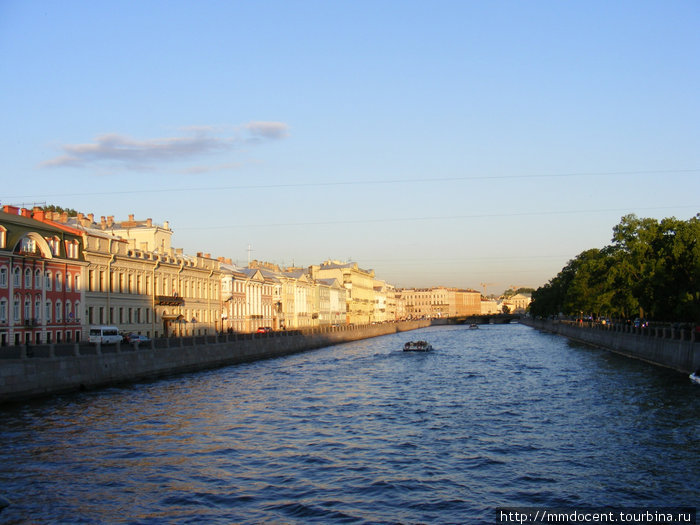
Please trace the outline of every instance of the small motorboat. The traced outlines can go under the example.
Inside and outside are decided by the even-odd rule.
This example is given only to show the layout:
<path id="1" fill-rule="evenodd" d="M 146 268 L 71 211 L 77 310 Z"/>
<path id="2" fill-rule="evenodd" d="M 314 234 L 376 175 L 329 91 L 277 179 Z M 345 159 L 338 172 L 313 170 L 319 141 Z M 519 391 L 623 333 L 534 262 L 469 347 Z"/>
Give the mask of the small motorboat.
<path id="1" fill-rule="evenodd" d="M 475 329 L 479 329 L 479 328 L 478 324 L 474 323 L 473 323 L 469 325 L 469 329 L 471 330 Z"/>
<path id="2" fill-rule="evenodd" d="M 695 383 L 698 384 L 700 384 L 700 368 L 693 373 L 688 377 Z"/>
<path id="3" fill-rule="evenodd" d="M 410 351 L 425 352 L 433 350 L 433 348 L 431 344 L 425 341 L 410 341 L 405 343 L 403 350 L 406 351 Z"/>

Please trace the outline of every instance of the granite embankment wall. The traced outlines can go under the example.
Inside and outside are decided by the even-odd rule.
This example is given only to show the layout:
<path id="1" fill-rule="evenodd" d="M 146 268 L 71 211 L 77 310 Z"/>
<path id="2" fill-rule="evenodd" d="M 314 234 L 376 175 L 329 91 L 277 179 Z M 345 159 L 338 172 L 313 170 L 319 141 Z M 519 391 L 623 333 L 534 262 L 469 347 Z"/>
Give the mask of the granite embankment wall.
<path id="1" fill-rule="evenodd" d="M 341 343 L 407 331 L 429 326 L 429 321 L 422 320 L 361 326 L 318 329 L 301 332 L 275 332 L 268 334 L 238 334 L 182 338 L 160 339 L 136 346 L 126 344 L 101 346 L 84 343 L 80 344 L 7 347 L 0 349 L 0 403 L 22 400 L 57 393 L 88 389 L 164 376 L 280 356 Z"/>
<path id="2" fill-rule="evenodd" d="M 594 324 L 588 325 L 562 321 L 521 318 L 520 323 L 545 331 L 556 333 L 571 339 L 604 348 L 616 353 L 645 361 L 685 373 L 690 373 L 700 367 L 700 342 L 693 331 L 674 329 L 670 327 L 658 327 L 636 328 L 625 325 L 602 325 Z"/>

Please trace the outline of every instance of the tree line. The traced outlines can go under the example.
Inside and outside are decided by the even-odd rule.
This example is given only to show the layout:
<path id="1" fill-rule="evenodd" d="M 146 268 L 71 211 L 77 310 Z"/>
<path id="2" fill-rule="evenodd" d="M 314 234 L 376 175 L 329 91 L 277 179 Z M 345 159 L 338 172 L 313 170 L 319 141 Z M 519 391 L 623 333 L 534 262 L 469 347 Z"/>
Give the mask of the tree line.
<path id="1" fill-rule="evenodd" d="M 587 315 L 625 319 L 639 316 L 658 321 L 685 322 L 700 322 L 700 213 L 685 222 L 674 217 L 662 219 L 640 218 L 631 214 L 623 217 L 618 225 L 613 228 L 612 244 L 600 249 L 585 250 L 573 259 L 552 279 L 533 293 L 530 311 L 533 316 L 568 315 Z"/>

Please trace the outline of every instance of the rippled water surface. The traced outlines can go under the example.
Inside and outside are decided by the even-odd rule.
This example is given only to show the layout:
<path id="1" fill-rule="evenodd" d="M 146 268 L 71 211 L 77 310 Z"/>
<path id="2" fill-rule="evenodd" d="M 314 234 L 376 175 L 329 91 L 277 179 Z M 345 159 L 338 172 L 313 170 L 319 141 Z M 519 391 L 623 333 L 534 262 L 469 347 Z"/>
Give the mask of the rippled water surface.
<path id="1" fill-rule="evenodd" d="M 0 515 L 0 523 L 432 523 L 492 523 L 498 506 L 689 506 L 700 502 L 700 390 L 683 375 L 588 347 L 570 345 L 567 340 L 519 325 L 494 325 L 471 331 L 464 327 L 436 327 L 341 345 L 287 357 L 150 382 L 0 408 L 0 494 L 12 503 Z M 427 338 L 436 349 L 431 353 L 405 353 L 400 350 L 405 340 Z"/>

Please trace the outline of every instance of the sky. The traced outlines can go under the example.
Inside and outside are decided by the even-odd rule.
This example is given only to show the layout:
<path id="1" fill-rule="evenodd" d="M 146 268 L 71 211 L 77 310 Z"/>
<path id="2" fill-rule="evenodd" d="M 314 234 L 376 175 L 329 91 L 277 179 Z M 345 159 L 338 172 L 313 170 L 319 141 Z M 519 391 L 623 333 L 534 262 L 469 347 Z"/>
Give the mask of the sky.
<path id="1" fill-rule="evenodd" d="M 90 2 L 65 0 L 0 1 L 0 155 L 0 203 L 18 205 L 51 204 L 101 216 L 170 222 L 175 248 L 230 258 L 244 266 L 249 258 L 303 267 L 330 259 L 355 262 L 397 287 L 453 286 L 497 293 L 511 287 L 541 287 L 581 251 L 610 244 L 613 228 L 625 214 L 688 220 L 700 211 L 700 3 L 696 1 L 469 1 L 315 0 Z"/>

